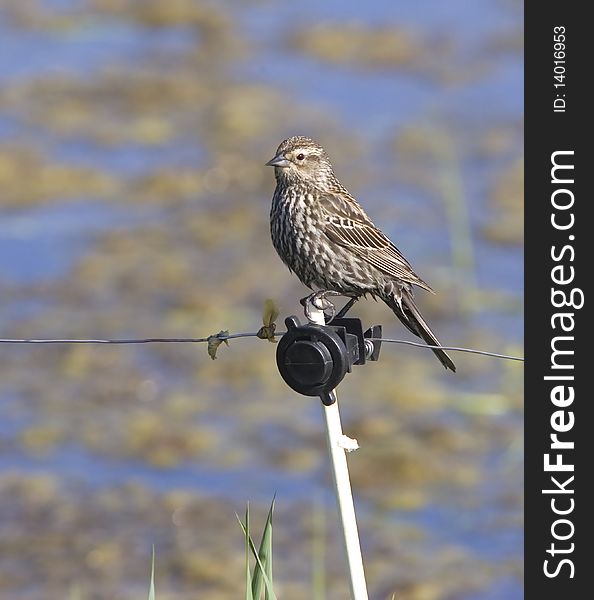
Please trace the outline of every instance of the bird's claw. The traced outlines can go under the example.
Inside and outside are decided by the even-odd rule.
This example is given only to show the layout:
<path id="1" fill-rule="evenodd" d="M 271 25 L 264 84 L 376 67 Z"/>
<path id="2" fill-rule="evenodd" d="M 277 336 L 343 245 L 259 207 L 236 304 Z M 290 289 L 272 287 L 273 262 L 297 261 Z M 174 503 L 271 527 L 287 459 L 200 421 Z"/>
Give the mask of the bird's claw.
<path id="1" fill-rule="evenodd" d="M 316 292 L 315 292 L 306 297 L 301 299 L 300 302 L 304 307 L 304 313 L 309 322 L 313 320 L 313 313 L 312 308 L 320 310 L 324 312 L 327 323 L 333 319 L 336 312 L 336 307 L 326 296 L 340 296 L 340 293 L 332 290 L 321 290 Z"/>

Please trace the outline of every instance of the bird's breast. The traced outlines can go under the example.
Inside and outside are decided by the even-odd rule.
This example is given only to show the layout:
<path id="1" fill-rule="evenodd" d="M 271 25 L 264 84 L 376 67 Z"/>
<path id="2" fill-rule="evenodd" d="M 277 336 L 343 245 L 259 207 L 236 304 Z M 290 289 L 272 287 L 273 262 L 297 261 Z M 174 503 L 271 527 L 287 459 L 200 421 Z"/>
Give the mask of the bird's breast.
<path id="1" fill-rule="evenodd" d="M 313 266 L 310 258 L 315 252 L 316 241 L 320 238 L 319 226 L 321 222 L 315 196 L 308 190 L 295 186 L 284 187 L 277 186 L 272 203 L 270 218 L 272 242 L 281 258 L 290 269 L 294 271 L 304 283 L 309 284 L 313 276 Z"/>

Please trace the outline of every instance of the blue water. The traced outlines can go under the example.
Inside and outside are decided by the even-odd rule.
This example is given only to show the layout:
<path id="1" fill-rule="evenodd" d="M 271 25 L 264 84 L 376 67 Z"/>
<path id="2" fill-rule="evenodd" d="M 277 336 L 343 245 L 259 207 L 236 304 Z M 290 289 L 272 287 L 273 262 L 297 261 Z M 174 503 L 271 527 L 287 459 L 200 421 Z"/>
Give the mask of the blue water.
<path id="1" fill-rule="evenodd" d="M 0 280 L 22 283 L 47 280 L 65 276 L 72 267 L 80 261 L 82 255 L 92 249 L 95 237 L 101 233 L 138 225 L 153 218 L 155 211 L 132 211 L 129 207 L 123 208 L 115 204 L 88 200 L 68 201 L 34 208 L 24 211 L 12 211 L 2 216 L 2 228 L 0 232 Z"/>

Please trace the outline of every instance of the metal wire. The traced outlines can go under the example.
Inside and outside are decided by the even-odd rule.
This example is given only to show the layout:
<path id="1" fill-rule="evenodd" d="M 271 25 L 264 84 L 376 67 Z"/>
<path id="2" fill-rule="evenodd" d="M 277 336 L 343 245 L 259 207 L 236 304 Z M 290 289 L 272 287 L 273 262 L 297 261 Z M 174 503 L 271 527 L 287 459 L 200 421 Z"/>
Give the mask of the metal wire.
<path id="1" fill-rule="evenodd" d="M 212 339 L 216 338 L 222 340 L 249 337 L 258 337 L 257 333 L 236 333 L 234 334 L 214 334 L 208 337 L 196 338 L 161 338 L 117 339 L 38 339 L 31 338 L 27 339 L 0 338 L 0 344 L 113 344 L 117 345 L 136 344 L 163 343 L 198 343 L 207 342 Z"/>
<path id="2" fill-rule="evenodd" d="M 406 340 L 402 340 L 385 338 L 366 338 L 375 341 L 379 341 L 391 343 L 395 343 L 408 345 L 416 347 L 431 349 L 438 349 L 463 352 L 488 356 L 501 359 L 520 361 L 524 362 L 524 358 L 514 356 L 479 350 L 461 347 L 430 345 Z"/>
<path id="3" fill-rule="evenodd" d="M 221 332 L 207 337 L 195 338 L 162 338 L 98 339 L 34 339 L 0 338 L 0 344 L 109 344 L 118 345 L 164 343 L 205 343 L 214 339 L 225 340 L 252 337 L 263 337 L 256 332 L 234 333 L 232 334 Z M 366 338 L 372 341 L 377 341 L 400 344 L 429 349 L 438 349 L 482 355 L 500 359 L 519 361 L 524 362 L 524 358 L 515 356 L 462 347 L 431 345 L 405 340 L 386 338 Z M 278 338 L 286 332 L 280 332 L 275 334 Z"/>

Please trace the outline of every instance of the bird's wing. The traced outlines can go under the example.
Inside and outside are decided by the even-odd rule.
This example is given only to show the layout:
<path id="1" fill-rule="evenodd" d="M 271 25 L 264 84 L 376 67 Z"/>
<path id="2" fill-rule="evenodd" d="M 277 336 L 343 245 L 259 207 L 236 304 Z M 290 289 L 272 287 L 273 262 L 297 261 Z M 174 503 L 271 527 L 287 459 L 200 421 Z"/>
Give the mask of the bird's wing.
<path id="1" fill-rule="evenodd" d="M 325 233 L 333 242 L 347 248 L 360 258 L 368 262 L 387 275 L 418 286 L 432 292 L 431 287 L 415 274 L 411 266 L 403 255 L 384 233 L 375 226 L 352 197 L 346 199 L 337 194 L 325 194 L 321 202 L 325 223 Z"/>

